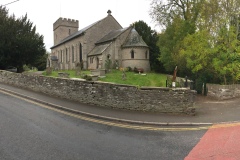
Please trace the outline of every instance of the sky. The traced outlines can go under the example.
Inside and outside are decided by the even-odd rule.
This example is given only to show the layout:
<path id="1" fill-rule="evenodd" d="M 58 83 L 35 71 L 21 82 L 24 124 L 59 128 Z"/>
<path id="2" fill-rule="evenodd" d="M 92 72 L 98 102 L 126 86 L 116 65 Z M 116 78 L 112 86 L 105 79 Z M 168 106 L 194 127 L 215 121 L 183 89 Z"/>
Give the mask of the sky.
<path id="1" fill-rule="evenodd" d="M 44 36 L 44 41 L 47 51 L 50 51 L 50 47 L 53 46 L 53 24 L 59 17 L 68 18 L 72 19 L 79 20 L 79 30 L 107 16 L 107 11 L 110 9 L 112 12 L 112 16 L 120 23 L 122 27 L 127 27 L 131 24 L 137 21 L 142 20 L 148 24 L 151 28 L 159 32 L 161 28 L 154 23 L 149 15 L 150 7 L 151 0 L 17 0 L 1 0 L 0 5 L 4 5 L 13 2 L 15 2 L 6 6 L 10 15 L 14 14 L 18 18 L 23 16 L 27 13 L 28 18 L 36 27 L 38 33 Z"/>

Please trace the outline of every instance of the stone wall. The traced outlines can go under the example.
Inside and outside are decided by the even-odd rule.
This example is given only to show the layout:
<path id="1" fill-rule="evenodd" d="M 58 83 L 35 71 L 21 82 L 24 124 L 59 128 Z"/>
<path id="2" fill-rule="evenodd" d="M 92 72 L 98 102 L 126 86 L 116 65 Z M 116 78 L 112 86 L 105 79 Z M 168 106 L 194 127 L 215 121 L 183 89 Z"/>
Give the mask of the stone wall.
<path id="1" fill-rule="evenodd" d="M 1 82 L 32 90 L 50 95 L 76 101 L 89 104 L 92 104 L 104 107 L 120 109 L 128 110 L 141 111 L 151 112 L 174 113 L 183 113 L 193 115 L 195 114 L 194 102 L 195 92 L 188 89 L 183 89 L 178 88 L 174 89 L 168 88 L 157 88 L 143 87 L 139 88 L 135 86 L 121 85 L 114 84 L 101 82 L 95 82 L 63 78 L 57 78 L 41 76 L 37 76 L 24 74 L 14 73 L 0 70 L 0 82 Z"/>
<path id="2" fill-rule="evenodd" d="M 235 98 L 240 97 L 240 84 L 227 85 L 211 84 L 207 84 L 207 86 L 206 86 L 208 91 L 206 95 L 217 99 L 220 100 Z"/>
<path id="3" fill-rule="evenodd" d="M 146 47 L 132 47 L 130 48 L 124 48 L 123 50 L 122 63 L 122 67 L 126 68 L 127 67 L 131 67 L 132 69 L 136 67 L 137 68 L 143 68 L 145 73 L 145 71 L 148 72 L 150 71 L 149 54 L 149 49 Z M 135 54 L 133 60 L 131 57 L 131 51 L 134 50 Z M 148 55 L 146 56 L 146 51 Z"/>

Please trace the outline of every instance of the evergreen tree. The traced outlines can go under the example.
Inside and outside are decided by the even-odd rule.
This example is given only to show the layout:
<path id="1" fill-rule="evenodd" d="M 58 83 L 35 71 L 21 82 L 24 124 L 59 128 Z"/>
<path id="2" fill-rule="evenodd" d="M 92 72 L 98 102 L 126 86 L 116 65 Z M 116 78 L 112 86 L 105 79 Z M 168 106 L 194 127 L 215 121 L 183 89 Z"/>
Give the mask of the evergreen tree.
<path id="1" fill-rule="evenodd" d="M 32 25 L 34 24 L 27 18 L 27 15 L 24 16 L 20 18 L 17 18 L 13 15 L 9 16 L 8 11 L 5 7 L 0 6 L 0 65 L 1 63 L 0 68 L 4 69 L 8 66 L 13 66 L 18 68 L 18 72 L 22 72 L 23 70 L 23 66 L 24 64 L 34 66 L 36 63 L 39 59 L 40 58 L 45 55 L 46 51 L 45 50 L 45 46 L 43 40 L 43 36 L 36 33 L 36 27 Z"/>

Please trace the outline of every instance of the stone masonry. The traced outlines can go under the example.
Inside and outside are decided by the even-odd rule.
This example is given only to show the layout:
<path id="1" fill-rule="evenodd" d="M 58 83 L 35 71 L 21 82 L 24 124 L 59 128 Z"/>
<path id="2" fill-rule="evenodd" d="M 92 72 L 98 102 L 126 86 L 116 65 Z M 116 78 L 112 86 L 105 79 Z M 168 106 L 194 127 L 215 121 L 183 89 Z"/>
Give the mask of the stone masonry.
<path id="1" fill-rule="evenodd" d="M 180 88 L 162 88 L 140 87 L 126 85 L 122 85 L 109 83 L 70 79 L 66 78 L 59 78 L 22 74 L 9 72 L 0 70 L 0 82 L 20 87 L 47 94 L 53 96 L 76 101 L 84 103 L 96 105 L 109 108 L 129 110 L 136 111 L 153 112 L 168 113 L 182 113 L 187 114 L 194 115 L 195 113 L 194 99 L 196 92 L 188 89 Z"/>
<path id="2" fill-rule="evenodd" d="M 212 97 L 219 100 L 223 100 L 235 98 L 239 98 L 240 96 L 240 84 L 225 85 L 215 84 L 207 84 L 207 89 L 208 91 L 207 96 Z"/>

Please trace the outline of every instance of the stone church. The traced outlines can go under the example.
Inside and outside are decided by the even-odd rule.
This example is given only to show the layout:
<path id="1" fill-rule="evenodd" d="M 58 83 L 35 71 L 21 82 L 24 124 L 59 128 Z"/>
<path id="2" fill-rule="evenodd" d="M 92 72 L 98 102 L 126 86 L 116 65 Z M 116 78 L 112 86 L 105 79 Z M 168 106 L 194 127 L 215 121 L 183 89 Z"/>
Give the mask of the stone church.
<path id="1" fill-rule="evenodd" d="M 76 65 L 81 62 L 84 69 L 104 69 L 106 65 L 105 64 L 110 61 L 111 63 L 111 67 L 121 68 L 131 67 L 142 68 L 146 71 L 150 71 L 149 56 L 149 48 L 133 27 L 129 27 L 123 28 L 116 20 L 112 15 L 109 9 L 108 15 L 104 18 L 78 31 L 79 24 L 78 20 L 67 19 L 65 18 L 60 18 L 53 24 L 54 42 L 54 46 L 51 47 L 51 55 L 49 55 L 47 62 L 47 66 L 52 68 L 56 70 L 64 70 L 75 69 Z"/>

